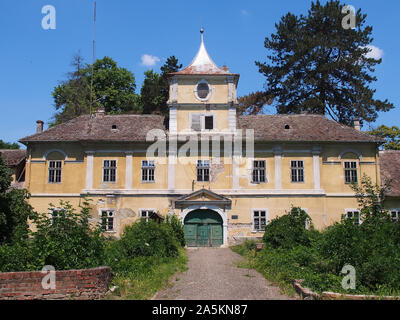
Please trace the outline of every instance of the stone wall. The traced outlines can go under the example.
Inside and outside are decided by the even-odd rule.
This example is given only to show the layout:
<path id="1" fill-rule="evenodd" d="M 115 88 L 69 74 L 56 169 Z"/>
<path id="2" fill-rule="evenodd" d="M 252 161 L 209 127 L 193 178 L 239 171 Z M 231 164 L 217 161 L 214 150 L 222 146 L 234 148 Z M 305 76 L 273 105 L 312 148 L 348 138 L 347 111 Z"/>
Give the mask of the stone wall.
<path id="1" fill-rule="evenodd" d="M 12 272 L 0 273 L 0 300 L 15 300 L 50 299 L 99 299 L 108 291 L 111 275 L 110 267 L 98 267 L 100 268 L 73 270 L 55 271 L 55 289 L 43 289 L 42 280 L 50 272 L 42 273 L 41 271 L 23 272 Z"/>

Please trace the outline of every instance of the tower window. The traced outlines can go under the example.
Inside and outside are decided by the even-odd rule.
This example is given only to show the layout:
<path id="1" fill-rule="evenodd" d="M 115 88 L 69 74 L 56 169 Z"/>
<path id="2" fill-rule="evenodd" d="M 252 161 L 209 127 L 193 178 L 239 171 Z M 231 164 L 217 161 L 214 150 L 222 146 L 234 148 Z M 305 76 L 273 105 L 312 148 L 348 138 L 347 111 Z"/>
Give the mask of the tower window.
<path id="1" fill-rule="evenodd" d="M 200 99 L 206 99 L 209 93 L 209 87 L 207 83 L 199 83 L 197 86 L 197 94 Z"/>
<path id="2" fill-rule="evenodd" d="M 214 125 L 214 117 L 212 116 L 205 116 L 204 119 L 204 128 L 210 130 L 212 130 Z"/>

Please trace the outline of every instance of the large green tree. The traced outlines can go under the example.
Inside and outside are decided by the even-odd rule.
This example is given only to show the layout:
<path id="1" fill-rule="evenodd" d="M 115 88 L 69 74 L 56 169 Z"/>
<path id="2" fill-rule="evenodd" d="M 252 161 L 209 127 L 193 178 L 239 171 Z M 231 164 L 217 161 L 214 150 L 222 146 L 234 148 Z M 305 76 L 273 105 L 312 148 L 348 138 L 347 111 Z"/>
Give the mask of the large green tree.
<path id="1" fill-rule="evenodd" d="M 12 143 L 6 142 L 0 139 L 0 149 L 18 149 L 21 147 L 16 143 Z"/>
<path id="2" fill-rule="evenodd" d="M 269 105 L 273 102 L 273 98 L 262 91 L 256 91 L 244 96 L 238 97 L 238 102 L 239 106 L 237 110 L 238 114 L 246 114 L 253 115 L 257 114 L 264 113 L 264 109 L 265 105 Z"/>
<path id="3" fill-rule="evenodd" d="M 265 95 L 275 97 L 275 106 L 278 113 L 294 113 L 307 112 L 326 115 L 341 123 L 350 124 L 353 118 L 357 117 L 369 122 L 375 121 L 378 112 L 391 110 L 394 106 L 386 100 L 382 101 L 374 98 L 375 90 L 369 86 L 378 79 L 373 75 L 375 66 L 381 63 L 382 59 L 376 59 L 368 55 L 371 50 L 369 46 L 373 42 L 371 26 L 365 26 L 366 15 L 361 13 L 360 8 L 355 14 L 355 28 L 344 28 L 342 23 L 347 21 L 346 14 L 342 13 L 343 4 L 338 1 L 328 1 L 323 5 L 318 1 L 314 1 L 307 15 L 287 13 L 275 26 L 277 31 L 265 40 L 264 45 L 268 52 L 267 58 L 269 62 L 256 62 L 260 72 L 266 76 Z"/>
<path id="4" fill-rule="evenodd" d="M 11 242 L 18 239 L 16 238 L 26 237 L 28 233 L 28 218 L 32 218 L 34 214 L 32 207 L 28 204 L 26 200 L 29 196 L 26 190 L 15 189 L 10 187 L 12 181 L 10 169 L 5 164 L 0 154 L 0 244 L 6 242 Z"/>
<path id="5" fill-rule="evenodd" d="M 116 62 L 110 57 L 105 57 L 96 61 L 93 65 L 88 64 L 84 64 L 81 56 L 78 53 L 73 59 L 72 63 L 73 71 L 67 75 L 67 80 L 63 81 L 55 87 L 52 93 L 56 111 L 52 125 L 61 123 L 83 114 L 87 114 L 99 107 L 103 107 L 107 113 L 140 113 L 140 97 L 135 93 L 136 87 L 135 78 L 132 72 L 124 68 L 118 66 Z"/>
<path id="6" fill-rule="evenodd" d="M 370 134 L 377 136 L 386 140 L 384 147 L 387 150 L 400 150 L 400 131 L 399 127 L 395 126 L 390 127 L 383 125 L 382 125 L 377 128 L 368 132 Z"/>
<path id="7" fill-rule="evenodd" d="M 178 64 L 178 59 L 174 56 L 170 56 L 166 61 L 164 65 L 160 68 L 161 74 L 158 73 L 151 70 L 145 72 L 145 78 L 141 90 L 141 99 L 143 107 L 143 113 L 148 114 L 155 114 L 168 115 L 168 111 L 169 113 L 167 102 L 169 98 L 169 89 L 168 74 L 173 72 L 177 72 L 182 66 L 182 64 Z"/>

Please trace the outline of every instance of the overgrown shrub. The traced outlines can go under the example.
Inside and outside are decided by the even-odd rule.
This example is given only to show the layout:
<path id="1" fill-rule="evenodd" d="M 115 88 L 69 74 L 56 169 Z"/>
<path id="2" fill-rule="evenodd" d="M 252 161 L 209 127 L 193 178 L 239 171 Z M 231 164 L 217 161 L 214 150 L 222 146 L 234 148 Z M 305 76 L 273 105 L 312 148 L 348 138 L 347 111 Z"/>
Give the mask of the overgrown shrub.
<path id="1" fill-rule="evenodd" d="M 12 178 L 10 169 L 5 165 L 0 153 L 0 244 L 5 243 L 11 243 L 22 238 L 26 238 L 28 234 L 28 226 L 27 219 L 33 217 L 34 213 L 32 206 L 30 206 L 26 200 L 29 198 L 29 194 L 24 188 L 23 190 L 11 188 L 11 184 Z"/>
<path id="2" fill-rule="evenodd" d="M 175 237 L 178 241 L 182 247 L 184 247 L 186 243 L 184 233 L 184 228 L 182 222 L 174 215 L 172 216 L 168 216 L 166 220 L 166 223 L 170 225 L 173 231 Z"/>
<path id="3" fill-rule="evenodd" d="M 170 217 L 164 221 L 159 223 L 151 219 L 147 220 L 141 219 L 131 225 L 126 226 L 120 240 L 106 241 L 106 264 L 110 266 L 114 275 L 122 276 L 126 276 L 135 278 L 145 273 L 154 272 L 157 265 L 165 263 L 171 263 L 171 259 L 178 259 L 179 251 L 184 244 L 184 238 L 183 227 L 179 220 L 175 217 Z"/>
<path id="4" fill-rule="evenodd" d="M 119 241 L 121 250 L 124 256 L 130 258 L 141 256 L 152 256 L 167 257 L 176 256 L 178 253 L 178 249 L 180 245 L 170 224 L 164 222 L 158 223 L 151 219 L 147 221 L 145 219 L 141 219 L 131 225 L 126 227 Z"/>
<path id="5" fill-rule="evenodd" d="M 292 208 L 290 213 L 274 220 L 267 226 L 264 236 L 264 241 L 269 245 L 256 256 L 247 253 L 251 251 L 245 244 L 235 247 L 235 251 L 248 257 L 250 265 L 272 280 L 290 287 L 293 279 L 304 279 L 304 285 L 318 292 L 327 291 L 333 291 L 345 293 L 352 293 L 392 295 L 400 295 L 400 222 L 392 220 L 384 205 L 384 192 L 382 188 L 372 183 L 370 178 L 364 175 L 359 185 L 353 185 L 359 205 L 362 224 L 358 224 L 358 217 L 351 219 L 343 216 L 341 221 L 327 228 L 320 233 L 312 228 L 305 230 L 306 213 L 301 211 L 297 208 Z M 356 289 L 348 290 L 342 288 L 341 283 L 344 276 L 341 272 L 345 265 L 350 265 L 355 268 L 356 276 Z"/>
<path id="6" fill-rule="evenodd" d="M 37 214 L 33 219 L 36 229 L 35 231 L 30 231 L 31 238 L 27 239 L 20 239 L 11 244 L 0 246 L 0 271 L 15 271 L 40 270 L 46 265 L 52 265 L 57 270 L 89 268 L 103 265 L 104 261 L 104 240 L 99 229 L 91 227 L 88 222 L 89 216 L 89 208 L 88 203 L 84 201 L 80 212 L 76 212 L 68 202 L 61 202 L 57 217 L 52 219 L 46 214 Z"/>
<path id="7" fill-rule="evenodd" d="M 311 227 L 308 229 L 312 229 L 311 219 L 305 211 L 300 208 L 293 207 L 288 214 L 275 218 L 266 226 L 263 241 L 275 248 L 291 248 L 297 245 L 302 245 L 306 246 L 310 245 L 312 235 L 312 231 L 306 229 L 306 222 Z"/>
<path id="8" fill-rule="evenodd" d="M 89 205 L 87 201 L 84 201 L 80 212 L 76 212 L 70 203 L 61 201 L 57 216 L 52 219 L 46 215 L 40 215 L 34 220 L 37 230 L 32 233 L 32 249 L 35 256 L 38 257 L 40 266 L 51 265 L 60 270 L 67 269 L 75 269 L 95 267 L 103 264 L 104 252 L 104 239 L 99 228 L 94 228 L 89 225 Z"/>

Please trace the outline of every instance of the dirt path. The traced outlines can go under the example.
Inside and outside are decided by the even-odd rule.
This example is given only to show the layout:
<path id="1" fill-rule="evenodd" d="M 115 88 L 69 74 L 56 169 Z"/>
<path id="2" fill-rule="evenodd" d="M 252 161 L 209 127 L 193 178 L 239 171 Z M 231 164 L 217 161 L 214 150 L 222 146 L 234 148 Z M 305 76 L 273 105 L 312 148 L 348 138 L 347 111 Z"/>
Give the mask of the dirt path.
<path id="1" fill-rule="evenodd" d="M 270 284 L 261 274 L 254 270 L 238 268 L 236 263 L 244 259 L 229 248 L 198 248 L 187 250 L 189 259 L 188 266 L 188 270 L 180 274 L 176 275 L 171 279 L 172 287 L 157 293 L 152 299 L 157 300 L 244 300 L 295 299 L 281 294 L 279 288 Z"/>

